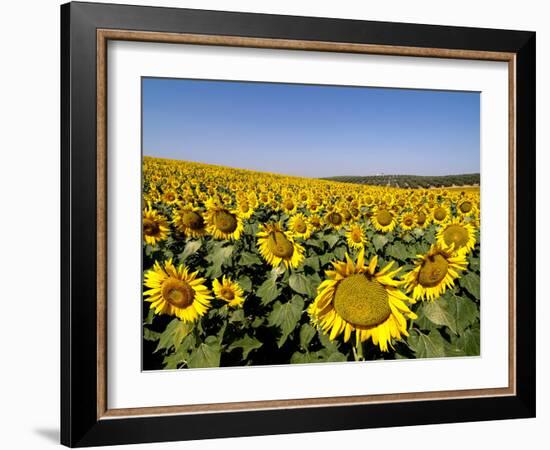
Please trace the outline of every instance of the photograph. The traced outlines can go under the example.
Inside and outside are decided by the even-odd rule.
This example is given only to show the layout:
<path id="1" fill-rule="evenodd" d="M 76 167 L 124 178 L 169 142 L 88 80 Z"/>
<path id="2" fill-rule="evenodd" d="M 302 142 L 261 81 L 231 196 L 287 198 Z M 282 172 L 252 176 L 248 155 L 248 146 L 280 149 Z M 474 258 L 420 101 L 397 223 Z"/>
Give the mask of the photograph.
<path id="1" fill-rule="evenodd" d="M 480 356 L 480 96 L 478 92 L 447 91 L 214 80 L 143 78 L 142 85 L 143 366 L 141 370 L 184 369 L 237 366 L 299 364 Z"/>

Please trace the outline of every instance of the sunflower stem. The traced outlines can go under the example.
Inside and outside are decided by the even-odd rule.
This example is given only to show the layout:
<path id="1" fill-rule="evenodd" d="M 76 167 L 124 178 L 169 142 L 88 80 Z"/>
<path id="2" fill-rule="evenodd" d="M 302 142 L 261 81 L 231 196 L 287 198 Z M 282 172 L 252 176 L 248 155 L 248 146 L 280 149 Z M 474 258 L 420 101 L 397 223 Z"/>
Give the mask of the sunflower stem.
<path id="1" fill-rule="evenodd" d="M 362 342 L 358 342 L 354 348 L 353 346 L 353 352 L 355 360 L 356 361 L 364 361 L 363 349 L 363 345 Z"/>

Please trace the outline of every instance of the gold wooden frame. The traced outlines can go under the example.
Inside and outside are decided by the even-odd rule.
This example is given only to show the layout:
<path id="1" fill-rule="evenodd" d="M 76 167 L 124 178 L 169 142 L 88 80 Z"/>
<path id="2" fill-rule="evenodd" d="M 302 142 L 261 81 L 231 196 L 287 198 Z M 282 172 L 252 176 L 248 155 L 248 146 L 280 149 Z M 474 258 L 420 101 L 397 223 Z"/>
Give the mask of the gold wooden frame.
<path id="1" fill-rule="evenodd" d="M 143 416 L 175 414 L 217 413 L 222 412 L 333 406 L 412 401 L 507 396 L 516 396 L 516 299 L 515 295 L 516 277 L 516 188 L 515 171 L 516 149 L 515 145 L 516 111 L 516 57 L 515 53 L 379 45 L 239 37 L 231 36 L 166 33 L 105 29 L 97 29 L 97 36 L 97 311 L 97 418 L 102 419 L 133 416 Z M 508 62 L 509 82 L 509 247 L 509 292 L 508 387 L 502 388 L 439 391 L 396 394 L 368 395 L 224 403 L 114 409 L 109 409 L 107 403 L 107 300 L 106 296 L 107 264 L 106 194 L 107 168 L 107 46 L 108 40 L 114 40 L 259 48 L 388 55 L 396 56 L 425 57 L 498 61 Z"/>

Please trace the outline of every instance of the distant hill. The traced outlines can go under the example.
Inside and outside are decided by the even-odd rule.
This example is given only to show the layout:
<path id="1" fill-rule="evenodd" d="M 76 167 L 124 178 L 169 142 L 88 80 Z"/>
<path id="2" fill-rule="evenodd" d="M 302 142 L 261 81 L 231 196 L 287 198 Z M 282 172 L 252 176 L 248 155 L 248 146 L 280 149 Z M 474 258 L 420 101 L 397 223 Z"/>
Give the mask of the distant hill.
<path id="1" fill-rule="evenodd" d="M 388 186 L 407 188 L 419 188 L 442 187 L 479 185 L 480 181 L 480 173 L 468 174 L 437 176 L 400 175 L 351 176 L 339 176 L 323 178 L 321 179 L 340 182 L 371 185 Z"/>

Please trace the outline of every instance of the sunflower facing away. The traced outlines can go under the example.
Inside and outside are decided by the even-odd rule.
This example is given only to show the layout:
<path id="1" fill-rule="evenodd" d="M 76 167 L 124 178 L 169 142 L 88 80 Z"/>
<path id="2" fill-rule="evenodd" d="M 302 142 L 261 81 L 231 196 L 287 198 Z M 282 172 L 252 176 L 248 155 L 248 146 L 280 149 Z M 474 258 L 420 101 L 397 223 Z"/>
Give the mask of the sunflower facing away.
<path id="1" fill-rule="evenodd" d="M 349 341 L 352 331 L 355 331 L 356 345 L 369 339 L 383 351 L 387 352 L 392 339 L 400 339 L 403 335 L 408 336 L 406 318 L 414 319 L 417 317 L 405 303 L 415 303 L 398 288 L 403 283 L 393 278 L 401 269 L 391 271 L 393 261 L 376 273 L 378 258 L 376 254 L 366 267 L 363 248 L 359 253 L 355 264 L 346 253 L 346 261 L 337 261 L 332 263 L 334 270 L 325 271 L 328 278 L 319 285 L 317 296 L 308 309 L 313 322 L 333 340 L 343 333 L 344 342 Z"/>
<path id="2" fill-rule="evenodd" d="M 155 314 L 165 314 L 177 317 L 185 322 L 194 322 L 206 313 L 210 307 L 211 293 L 204 283 L 206 279 L 197 277 L 198 272 L 189 273 L 189 269 L 183 265 L 175 267 L 170 259 L 161 266 L 157 260 L 153 267 L 145 273 L 144 283 L 148 290 L 144 291 L 145 300 L 151 303 L 150 308 L 154 310 Z"/>
<path id="3" fill-rule="evenodd" d="M 442 227 L 438 232 L 436 238 L 438 244 L 445 246 L 449 246 L 453 244 L 457 253 L 465 255 L 472 251 L 476 243 L 475 230 L 474 226 L 468 222 L 463 222 L 455 218 L 449 223 Z"/>
<path id="4" fill-rule="evenodd" d="M 167 239 L 169 230 L 168 223 L 165 217 L 152 208 L 150 204 L 148 207 L 143 210 L 142 222 L 143 230 L 143 238 L 147 245 L 155 245 L 159 242 L 163 241 Z"/>
<path id="5" fill-rule="evenodd" d="M 277 267 L 282 263 L 288 268 L 296 268 L 300 265 L 304 258 L 304 248 L 295 242 L 293 237 L 290 233 L 283 231 L 281 226 L 277 222 L 272 224 L 260 225 L 260 230 L 257 234 L 259 250 L 263 258 L 273 267 Z"/>
<path id="6" fill-rule="evenodd" d="M 239 216 L 237 212 L 226 208 L 213 200 L 208 200 L 206 204 L 207 208 L 207 212 L 205 213 L 206 229 L 215 239 L 222 240 L 238 240 L 244 229 L 241 217 Z"/>
<path id="7" fill-rule="evenodd" d="M 231 278 L 227 277 L 224 275 L 221 282 L 217 279 L 214 280 L 212 285 L 215 296 L 219 299 L 225 301 L 228 305 L 232 307 L 236 307 L 241 306 L 244 302 L 244 292 L 237 282 L 232 281 Z"/>
<path id="8" fill-rule="evenodd" d="M 465 256 L 454 252 L 454 247 L 444 247 L 434 243 L 426 255 L 417 255 L 417 259 L 415 262 L 415 268 L 404 276 L 406 292 L 411 293 L 414 300 L 420 299 L 433 301 L 445 293 L 447 288 L 452 288 L 456 279 L 459 278 L 459 272 L 466 269 L 467 263 Z"/>

